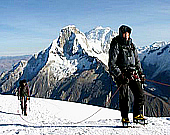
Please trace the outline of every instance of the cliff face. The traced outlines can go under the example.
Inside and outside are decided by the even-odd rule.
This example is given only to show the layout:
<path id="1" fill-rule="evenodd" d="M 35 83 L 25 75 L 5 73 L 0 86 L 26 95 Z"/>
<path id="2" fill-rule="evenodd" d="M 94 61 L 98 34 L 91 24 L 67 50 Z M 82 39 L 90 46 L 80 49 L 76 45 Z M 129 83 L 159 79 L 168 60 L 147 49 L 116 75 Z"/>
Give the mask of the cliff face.
<path id="1" fill-rule="evenodd" d="M 150 94 L 150 93 L 145 92 L 145 115 L 148 116 L 153 116 L 151 117 L 155 116 L 158 117 L 162 116 L 166 116 L 169 117 L 170 115 L 170 106 L 168 102 L 166 102 L 160 98 Z"/>

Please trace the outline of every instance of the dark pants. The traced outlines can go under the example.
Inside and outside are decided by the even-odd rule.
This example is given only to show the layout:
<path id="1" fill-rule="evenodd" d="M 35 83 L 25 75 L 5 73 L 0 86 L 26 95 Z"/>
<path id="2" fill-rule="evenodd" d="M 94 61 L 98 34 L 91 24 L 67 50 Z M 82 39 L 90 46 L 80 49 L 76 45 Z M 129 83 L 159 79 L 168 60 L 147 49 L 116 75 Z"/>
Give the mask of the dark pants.
<path id="1" fill-rule="evenodd" d="M 27 108 L 27 96 L 22 96 L 21 98 L 20 96 L 21 107 L 22 113 L 26 114 Z"/>
<path id="2" fill-rule="evenodd" d="M 129 91 L 129 87 L 130 88 L 132 92 L 134 97 L 133 114 L 134 117 L 140 114 L 143 114 L 143 109 L 144 99 L 144 95 L 142 87 L 140 82 L 132 80 L 127 84 L 122 84 L 119 91 L 119 103 L 121 114 L 122 117 L 127 118 L 128 118 L 129 106 L 129 99 L 128 101 L 129 95 L 128 96 Z"/>

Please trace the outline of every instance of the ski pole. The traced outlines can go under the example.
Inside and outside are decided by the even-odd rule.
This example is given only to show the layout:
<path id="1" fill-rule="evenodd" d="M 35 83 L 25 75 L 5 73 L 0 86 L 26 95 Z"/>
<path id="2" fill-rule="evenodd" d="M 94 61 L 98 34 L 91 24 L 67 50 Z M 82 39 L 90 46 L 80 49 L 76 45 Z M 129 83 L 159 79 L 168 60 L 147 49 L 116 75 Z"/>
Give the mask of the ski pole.
<path id="1" fill-rule="evenodd" d="M 19 112 L 20 100 L 17 101 L 19 101 L 17 107 L 18 105 L 17 113 L 19 113 Z"/>
<path id="2" fill-rule="evenodd" d="M 31 111 L 30 106 L 30 96 L 29 99 L 29 111 Z"/>
<path id="3" fill-rule="evenodd" d="M 145 114 L 145 108 L 144 103 L 142 108 L 143 110 L 143 117 Z M 141 86 L 144 91 L 144 83 L 142 83 Z"/>

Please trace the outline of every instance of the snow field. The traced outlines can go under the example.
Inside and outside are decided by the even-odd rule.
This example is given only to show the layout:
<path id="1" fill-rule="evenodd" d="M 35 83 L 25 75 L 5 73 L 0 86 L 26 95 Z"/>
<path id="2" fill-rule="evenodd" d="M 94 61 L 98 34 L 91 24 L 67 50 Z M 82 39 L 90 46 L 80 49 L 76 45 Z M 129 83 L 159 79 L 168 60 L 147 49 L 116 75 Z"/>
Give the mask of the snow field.
<path id="1" fill-rule="evenodd" d="M 136 128 L 122 128 L 120 112 L 116 110 L 104 108 L 100 108 L 100 107 L 83 104 L 63 101 L 54 100 L 37 98 L 31 98 L 27 108 L 28 110 L 28 116 L 20 115 L 21 111 L 20 109 L 19 102 L 16 96 L 6 95 L 0 95 L 0 134 L 7 135 L 19 134 L 20 135 L 40 135 L 45 134 L 68 135 L 126 135 L 149 135 L 153 134 L 156 135 L 166 135 L 170 134 L 170 123 L 169 118 L 158 118 L 152 117 L 148 118 L 149 124 L 145 126 L 139 125 L 132 123 Z M 131 121 L 132 121 L 132 114 L 128 114 Z M 81 123 L 76 123 L 81 121 Z M 92 116 L 88 119 L 89 116 Z M 91 115 L 95 114 L 94 116 Z"/>

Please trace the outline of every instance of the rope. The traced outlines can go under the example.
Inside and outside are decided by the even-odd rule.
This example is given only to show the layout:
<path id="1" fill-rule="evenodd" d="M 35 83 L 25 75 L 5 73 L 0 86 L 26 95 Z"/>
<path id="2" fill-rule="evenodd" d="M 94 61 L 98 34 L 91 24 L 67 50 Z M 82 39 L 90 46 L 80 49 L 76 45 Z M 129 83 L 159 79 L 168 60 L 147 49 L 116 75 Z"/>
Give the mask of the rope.
<path id="1" fill-rule="evenodd" d="M 35 122 L 37 123 L 28 121 L 27 120 L 23 118 L 21 114 L 19 114 L 20 118 L 24 121 L 30 124 L 37 124 L 38 122 L 39 121 Z M 29 102 L 29 111 L 31 111 L 30 106 L 30 99 Z M 18 110 L 19 112 L 19 107 Z M 39 103 L 39 102 L 38 101 L 38 103 Z M 27 109 L 28 109 L 28 108 L 27 107 Z"/>
<path id="2" fill-rule="evenodd" d="M 76 122 L 70 122 L 73 124 L 78 124 L 83 122 L 89 119 L 95 115 L 104 108 L 101 108 L 99 109 L 94 113 L 88 117 L 80 121 Z M 111 97 L 105 104 L 106 105 L 111 102 L 111 100 L 117 93 L 122 85 L 120 85 Z M 144 80 L 148 81 L 162 85 L 170 87 L 170 85 L 168 84 L 163 83 L 152 80 L 146 79 Z M 26 120 L 20 115 L 21 119 L 22 119 L 26 122 L 31 124 L 35 124 L 37 123 L 33 123 Z M 66 124 L 70 124 L 68 123 L 63 123 Z"/>
<path id="3" fill-rule="evenodd" d="M 106 104 L 110 103 L 112 98 L 116 95 L 122 85 L 123 84 L 121 84 L 114 93 L 108 101 L 107 103 L 106 101 Z"/>
<path id="4" fill-rule="evenodd" d="M 95 115 L 104 108 L 101 108 L 99 109 L 94 113 L 88 117 L 80 121 L 76 122 L 70 122 L 73 124 L 78 124 L 83 122 L 89 119 Z M 148 81 L 162 85 L 170 87 L 170 85 L 168 84 L 163 83 L 152 80 L 146 79 L 144 80 Z M 111 102 L 111 100 L 117 93 L 122 85 L 120 85 L 111 97 L 105 104 L 105 105 Z M 28 123 L 32 124 L 36 124 L 37 123 L 33 123 L 26 120 L 20 115 L 21 119 Z M 70 123 L 66 123 L 64 124 L 68 124 Z"/>
<path id="5" fill-rule="evenodd" d="M 88 117 L 80 121 L 76 122 L 70 122 L 73 124 L 78 124 L 83 122 L 89 119 L 95 115 L 104 108 L 101 108 L 99 109 L 94 113 Z M 106 104 L 110 102 L 112 98 L 116 95 L 119 90 L 121 86 L 121 84 L 117 89 L 112 96 L 108 101 L 109 102 L 104 103 Z M 38 124 L 36 123 L 30 122 L 26 120 L 20 115 L 21 119 L 28 123 L 33 124 Z M 69 123 L 63 123 L 66 124 L 71 124 Z"/>
<path id="6" fill-rule="evenodd" d="M 78 122 L 72 123 L 75 124 L 82 123 L 82 122 L 87 120 L 92 117 L 104 108 L 101 108 L 99 109 L 94 113 L 88 117 Z M 117 89 L 112 96 L 108 101 L 108 102 L 105 103 L 105 105 L 111 102 L 111 100 L 117 93 L 122 85 L 120 85 Z"/>
<path id="7" fill-rule="evenodd" d="M 76 122 L 74 123 L 73 121 L 73 124 L 77 124 L 82 123 L 82 122 L 87 120 L 92 117 L 104 108 L 101 108 L 99 109 L 94 113 L 88 117 L 78 122 Z"/>
<path id="8" fill-rule="evenodd" d="M 21 115 L 22 114 L 19 115 L 21 119 L 28 123 L 33 124 L 38 124 L 36 123 L 30 122 L 24 119 Z"/>
<path id="9" fill-rule="evenodd" d="M 166 86 L 170 87 L 170 85 L 168 84 L 163 83 L 152 80 L 146 79 L 144 80 L 155 83 Z"/>

